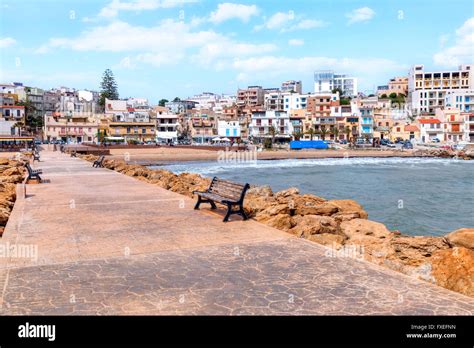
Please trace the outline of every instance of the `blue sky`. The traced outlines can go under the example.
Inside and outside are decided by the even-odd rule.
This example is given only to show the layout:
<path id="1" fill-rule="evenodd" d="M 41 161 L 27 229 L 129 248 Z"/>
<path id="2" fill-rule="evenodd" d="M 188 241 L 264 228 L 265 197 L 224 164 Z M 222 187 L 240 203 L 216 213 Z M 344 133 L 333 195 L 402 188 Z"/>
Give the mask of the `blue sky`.
<path id="1" fill-rule="evenodd" d="M 460 63 L 473 63 L 474 9 L 470 0 L 430 1 L 401 0 L 393 1 L 322 0 L 316 1 L 238 1 L 232 2 L 201 0 L 111 0 L 104 1 L 78 0 L 61 1 L 57 0 L 1 0 L 1 29 L 0 33 L 1 63 L 0 82 L 21 81 L 28 85 L 46 88 L 65 86 L 98 90 L 102 72 L 110 67 L 116 76 L 121 97 L 145 97 L 155 103 L 161 98 L 185 97 L 204 91 L 235 94 L 237 88 L 255 84 L 267 87 L 278 87 L 282 81 L 289 79 L 302 80 L 305 93 L 313 90 L 313 70 L 330 69 L 359 77 L 360 91 L 371 92 L 376 85 L 385 84 L 390 77 L 406 74 L 411 64 L 422 64 L 431 69 L 454 68 Z"/>

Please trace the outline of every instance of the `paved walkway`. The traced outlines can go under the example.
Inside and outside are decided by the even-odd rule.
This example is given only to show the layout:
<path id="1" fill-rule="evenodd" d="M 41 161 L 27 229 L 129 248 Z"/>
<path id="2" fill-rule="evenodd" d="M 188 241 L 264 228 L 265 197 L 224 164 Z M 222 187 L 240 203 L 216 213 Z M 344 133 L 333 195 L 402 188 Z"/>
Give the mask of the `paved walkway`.
<path id="1" fill-rule="evenodd" d="M 26 199 L 19 197 L 0 243 L 33 251 L 32 258 L 11 256 L 0 258 L 0 314 L 320 314 L 324 315 L 409 314 L 474 314 L 474 300 L 464 296 L 369 263 L 349 258 L 331 257 L 324 247 L 252 221 L 221 223 L 222 213 L 204 209 L 194 212 L 191 199 L 106 169 L 93 169 L 90 163 L 55 152 L 43 151 L 40 165 L 49 183 L 26 186 Z"/>

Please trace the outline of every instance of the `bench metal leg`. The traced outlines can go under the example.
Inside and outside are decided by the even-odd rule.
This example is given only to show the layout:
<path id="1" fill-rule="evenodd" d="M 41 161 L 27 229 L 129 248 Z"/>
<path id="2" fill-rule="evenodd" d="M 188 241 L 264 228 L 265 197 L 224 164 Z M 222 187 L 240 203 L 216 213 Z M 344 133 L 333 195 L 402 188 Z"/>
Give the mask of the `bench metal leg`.
<path id="1" fill-rule="evenodd" d="M 209 202 L 211 206 L 212 211 L 213 210 L 218 208 L 217 207 L 215 203 L 213 201 L 209 201 Z"/>
<path id="2" fill-rule="evenodd" d="M 195 210 L 199 209 L 199 207 L 202 201 L 201 198 L 201 196 L 198 196 L 198 200 L 194 208 Z"/>
<path id="3" fill-rule="evenodd" d="M 240 212 L 240 214 L 243 218 L 243 220 L 247 220 L 248 218 L 244 210 L 243 205 L 240 205 L 239 214 Z"/>
<path id="4" fill-rule="evenodd" d="M 227 206 L 228 208 L 227 212 L 223 220 L 223 222 L 228 222 L 229 217 L 232 213 L 232 205 L 228 204 Z"/>

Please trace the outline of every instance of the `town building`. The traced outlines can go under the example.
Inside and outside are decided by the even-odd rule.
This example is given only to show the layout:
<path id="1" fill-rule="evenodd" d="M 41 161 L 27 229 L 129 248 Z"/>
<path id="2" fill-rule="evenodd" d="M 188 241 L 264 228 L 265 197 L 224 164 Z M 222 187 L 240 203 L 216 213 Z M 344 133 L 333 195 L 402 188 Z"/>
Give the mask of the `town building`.
<path id="1" fill-rule="evenodd" d="M 196 112 L 192 115 L 192 118 L 188 121 L 190 124 L 190 134 L 193 142 L 202 144 L 207 143 L 211 143 L 213 138 L 217 137 L 217 127 L 216 116 L 209 110 L 204 109 Z"/>
<path id="2" fill-rule="evenodd" d="M 464 89 L 462 90 L 455 90 L 447 91 L 445 95 L 445 100 L 444 104 L 448 107 L 454 107 L 458 109 L 462 112 L 474 112 L 474 89 Z"/>
<path id="3" fill-rule="evenodd" d="M 387 85 L 379 86 L 378 85 L 377 91 L 377 95 L 378 97 L 382 97 L 384 95 L 388 96 L 393 93 L 398 94 L 396 95 L 402 94 L 406 96 L 408 93 L 408 77 L 395 77 L 391 79 L 390 80 Z"/>
<path id="4" fill-rule="evenodd" d="M 231 121 L 227 121 L 219 120 L 218 123 L 218 131 L 217 133 L 219 137 L 229 138 L 232 142 L 236 142 L 240 139 L 241 135 L 241 128 L 240 124 L 238 120 Z"/>
<path id="5" fill-rule="evenodd" d="M 98 143 L 98 128 L 100 120 L 100 115 L 89 114 L 89 115 L 77 113 L 67 114 L 62 114 L 59 112 L 47 112 L 44 117 L 43 134 L 44 138 L 50 142 L 55 141 L 63 141 L 69 144 L 92 143 Z"/>
<path id="6" fill-rule="evenodd" d="M 302 83 L 301 81 L 289 80 L 288 81 L 284 81 L 281 86 L 281 90 L 282 92 L 295 93 L 302 94 Z"/>
<path id="7" fill-rule="evenodd" d="M 435 116 L 443 122 L 444 139 L 443 140 L 450 143 L 454 143 L 469 139 L 464 139 L 465 135 L 465 120 L 461 113 L 459 109 L 451 107 L 446 107 L 442 109 L 436 109 Z"/>
<path id="8" fill-rule="evenodd" d="M 239 89 L 237 92 L 237 97 L 236 104 L 239 106 L 248 106 L 252 107 L 264 105 L 264 98 L 265 90 L 260 86 L 248 86 L 248 89 Z"/>
<path id="9" fill-rule="evenodd" d="M 179 116 L 176 114 L 170 112 L 168 108 L 158 106 L 153 109 L 156 115 L 156 141 L 161 142 L 172 143 L 177 141 L 178 139 Z"/>
<path id="10" fill-rule="evenodd" d="M 344 74 L 337 74 L 332 71 L 329 70 L 325 71 L 318 71 L 314 73 L 314 93 L 326 93 L 331 92 L 338 87 L 342 92 L 344 96 L 357 96 L 358 93 L 357 78 L 348 76 Z"/>
<path id="11" fill-rule="evenodd" d="M 444 132 L 440 119 L 434 118 L 422 118 L 416 119 L 420 130 L 420 135 L 419 142 L 424 143 L 432 142 L 436 140 L 443 141 L 444 139 Z"/>
<path id="12" fill-rule="evenodd" d="M 419 114 L 423 112 L 433 114 L 437 108 L 441 108 L 445 106 L 445 98 L 448 91 L 454 91 L 474 89 L 474 77 L 471 71 L 474 65 L 466 64 L 459 66 L 458 70 L 452 70 L 429 72 L 425 71 L 423 65 L 414 65 L 409 72 L 408 83 L 409 103 L 414 113 Z"/>
<path id="13" fill-rule="evenodd" d="M 249 128 L 249 136 L 258 141 L 261 141 L 265 138 L 272 138 L 289 141 L 293 132 L 288 113 L 279 111 L 267 110 L 252 113 L 251 122 Z"/>

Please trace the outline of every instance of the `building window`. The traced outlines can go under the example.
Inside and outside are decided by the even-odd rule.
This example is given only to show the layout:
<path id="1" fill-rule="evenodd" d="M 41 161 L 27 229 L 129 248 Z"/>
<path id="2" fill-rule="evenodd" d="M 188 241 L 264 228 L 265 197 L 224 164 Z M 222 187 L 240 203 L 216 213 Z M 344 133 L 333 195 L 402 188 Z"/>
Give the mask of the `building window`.
<path id="1" fill-rule="evenodd" d="M 142 134 L 146 134 L 146 128 L 143 128 L 142 130 Z"/>

